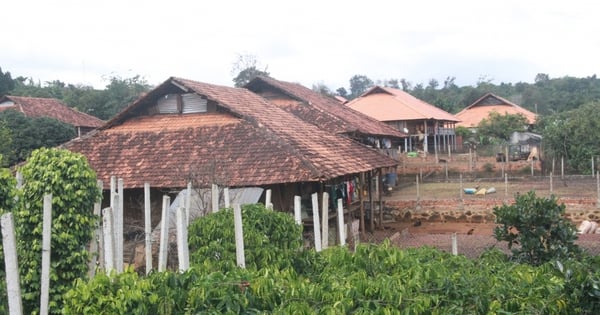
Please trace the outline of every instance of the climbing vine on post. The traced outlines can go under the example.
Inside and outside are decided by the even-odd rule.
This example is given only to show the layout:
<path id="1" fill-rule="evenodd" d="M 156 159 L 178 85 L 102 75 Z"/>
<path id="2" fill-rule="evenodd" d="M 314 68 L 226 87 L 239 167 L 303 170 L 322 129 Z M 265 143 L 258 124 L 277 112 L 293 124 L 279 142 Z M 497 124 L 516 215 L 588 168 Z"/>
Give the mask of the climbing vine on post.
<path id="1" fill-rule="evenodd" d="M 52 194 L 52 223 L 50 291 L 50 313 L 60 313 L 62 306 L 62 295 L 70 289 L 75 279 L 85 278 L 87 272 L 88 254 L 86 247 L 91 240 L 97 217 L 93 215 L 93 204 L 101 197 L 96 181 L 96 176 L 84 156 L 66 150 L 42 148 L 34 151 L 22 170 L 24 184 L 15 215 L 18 242 L 17 246 L 22 284 L 24 311 L 29 314 L 39 312 L 41 261 L 43 198 L 44 194 Z"/>

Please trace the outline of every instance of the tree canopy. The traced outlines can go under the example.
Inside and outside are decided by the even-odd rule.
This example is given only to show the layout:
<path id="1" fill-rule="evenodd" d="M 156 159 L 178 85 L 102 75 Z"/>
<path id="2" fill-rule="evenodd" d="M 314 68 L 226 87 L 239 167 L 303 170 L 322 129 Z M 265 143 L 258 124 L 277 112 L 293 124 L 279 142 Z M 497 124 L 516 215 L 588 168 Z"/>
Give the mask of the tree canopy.
<path id="1" fill-rule="evenodd" d="M 4 142 L 0 147 L 0 154 L 4 154 L 5 164 L 11 165 L 26 160 L 32 151 L 38 148 L 44 147 L 51 148 L 75 138 L 77 134 L 74 127 L 54 119 L 45 117 L 29 118 L 19 112 L 12 110 L 0 111 L 0 136 L 5 137 Z"/>
<path id="2" fill-rule="evenodd" d="M 234 86 L 237 87 L 242 87 L 253 79 L 258 76 L 269 76 L 270 74 L 267 70 L 268 66 L 263 70 L 258 69 L 258 61 L 256 56 L 248 54 L 239 54 L 238 58 L 234 64 L 232 69 L 231 74 L 236 76 L 233 78 Z"/>
<path id="3" fill-rule="evenodd" d="M 491 112 L 488 117 L 484 119 L 478 124 L 477 133 L 479 135 L 482 144 L 505 143 L 509 141 L 512 133 L 516 131 L 524 131 L 528 123 L 526 117 L 521 114 L 501 114 L 497 112 Z"/>
<path id="4" fill-rule="evenodd" d="M 585 104 L 575 109 L 559 113 L 542 118 L 537 127 L 544 136 L 544 142 L 545 146 L 544 151 L 546 158 L 554 158 L 559 159 L 563 157 L 567 159 L 568 165 L 573 170 L 585 174 L 591 174 L 590 161 L 592 158 L 600 156 L 600 110 L 600 101 L 593 101 Z"/>

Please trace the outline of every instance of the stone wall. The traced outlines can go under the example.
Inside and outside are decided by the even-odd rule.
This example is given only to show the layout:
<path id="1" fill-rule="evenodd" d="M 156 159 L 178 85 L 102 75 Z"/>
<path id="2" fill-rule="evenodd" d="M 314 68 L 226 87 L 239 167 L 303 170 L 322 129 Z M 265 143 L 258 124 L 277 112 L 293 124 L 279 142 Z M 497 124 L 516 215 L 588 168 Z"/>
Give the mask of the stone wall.
<path id="1" fill-rule="evenodd" d="M 400 222 L 411 222 L 419 220 L 429 222 L 454 222 L 477 223 L 493 223 L 495 219 L 493 212 L 494 207 L 498 206 L 502 206 L 504 202 L 511 204 L 514 203 L 514 199 L 507 200 L 494 198 L 478 199 L 457 199 L 431 200 L 389 200 L 385 201 L 384 212 L 395 221 Z M 589 198 L 561 198 L 557 201 L 566 205 L 566 217 L 576 224 L 584 220 L 589 220 L 598 221 L 600 218 L 600 208 L 597 207 L 597 200 Z"/>

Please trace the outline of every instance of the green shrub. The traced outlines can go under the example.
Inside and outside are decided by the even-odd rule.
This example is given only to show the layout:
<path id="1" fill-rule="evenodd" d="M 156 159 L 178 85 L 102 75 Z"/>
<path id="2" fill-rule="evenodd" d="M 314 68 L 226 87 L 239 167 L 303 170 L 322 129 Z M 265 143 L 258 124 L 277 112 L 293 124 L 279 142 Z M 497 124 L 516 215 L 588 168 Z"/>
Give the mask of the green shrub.
<path id="1" fill-rule="evenodd" d="M 242 206 L 242 216 L 246 267 L 259 269 L 269 266 L 282 268 L 290 266 L 294 263 L 293 259 L 302 246 L 302 227 L 296 224 L 293 217 L 288 214 L 267 209 L 261 204 Z M 212 213 L 196 220 L 189 225 L 190 264 L 203 265 L 205 269 L 212 265 L 217 270 L 228 270 L 236 268 L 235 236 L 233 218 L 233 209 L 222 209 L 216 213 Z"/>
<path id="2" fill-rule="evenodd" d="M 496 223 L 501 225 L 495 228 L 495 236 L 498 241 L 506 241 L 512 252 L 512 258 L 517 261 L 535 265 L 539 265 L 552 260 L 570 258 L 580 253 L 579 247 L 574 243 L 577 238 L 575 226 L 571 222 L 564 218 L 565 210 L 564 204 L 558 205 L 555 197 L 546 198 L 542 197 L 536 197 L 535 192 L 531 191 L 526 194 L 515 196 L 515 204 L 493 208 L 496 219 Z"/>
<path id="3" fill-rule="evenodd" d="M 54 149 L 39 149 L 34 151 L 22 170 L 24 184 L 18 208 L 15 212 L 15 217 L 23 302 L 25 313 L 30 314 L 39 312 L 41 268 L 43 209 L 43 195 L 52 193 L 52 225 L 50 289 L 50 313 L 60 313 L 63 301 L 62 296 L 72 285 L 74 280 L 86 277 L 89 257 L 86 247 L 92 238 L 92 234 L 98 218 L 93 215 L 93 205 L 100 197 L 95 174 L 88 164 L 84 156 L 64 150 Z"/>
<path id="4" fill-rule="evenodd" d="M 13 211 L 15 198 L 15 191 L 16 181 L 8 169 L 0 168 L 0 215 Z M 3 246 L 2 241 L 2 237 L 0 234 L 0 296 L 3 297 L 7 296 L 6 287 L 6 283 L 5 268 Z M 0 302 L 0 314 L 4 314 L 8 313 L 8 308 L 7 301 L 4 297 Z"/>

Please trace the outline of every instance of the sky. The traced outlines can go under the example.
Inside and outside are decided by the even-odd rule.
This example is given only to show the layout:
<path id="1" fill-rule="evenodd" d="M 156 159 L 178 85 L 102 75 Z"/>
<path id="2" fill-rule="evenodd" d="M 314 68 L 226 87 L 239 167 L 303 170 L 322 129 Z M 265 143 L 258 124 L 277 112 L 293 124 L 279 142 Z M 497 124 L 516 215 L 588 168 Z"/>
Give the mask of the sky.
<path id="1" fill-rule="evenodd" d="M 13 77 L 22 76 L 41 82 L 56 80 L 71 84 L 90 85 L 102 90 L 113 76 L 128 78 L 139 75 L 152 85 L 159 84 L 173 76 L 209 83 L 233 86 L 233 68 L 240 55 L 254 55 L 260 69 L 265 69 L 276 79 L 299 83 L 309 87 L 315 84 L 324 84 L 334 91 L 341 86 L 349 90 L 349 79 L 355 75 L 365 75 L 374 81 L 403 78 L 415 84 L 435 79 L 441 83 L 448 77 L 454 77 L 458 86 L 473 85 L 482 80 L 500 83 L 533 82 L 537 73 L 546 73 L 552 78 L 567 76 L 586 77 L 600 73 L 600 1 L 510 0 L 496 1 L 476 0 L 363 1 L 345 0 L 260 1 L 108 0 L 19 0 L 2 3 L 2 47 L 0 51 L 0 66 L 3 72 L 10 71 Z"/>

